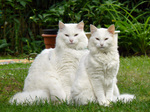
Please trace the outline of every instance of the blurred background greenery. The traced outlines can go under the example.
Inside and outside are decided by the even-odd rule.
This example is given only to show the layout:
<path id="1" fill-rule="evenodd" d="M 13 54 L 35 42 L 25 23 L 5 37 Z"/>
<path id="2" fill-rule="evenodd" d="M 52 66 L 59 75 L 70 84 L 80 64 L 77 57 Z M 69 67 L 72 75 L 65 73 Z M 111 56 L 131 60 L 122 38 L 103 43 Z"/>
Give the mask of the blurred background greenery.
<path id="1" fill-rule="evenodd" d="M 38 53 L 45 48 L 43 40 L 41 36 L 42 32 L 42 29 L 47 29 L 58 28 L 58 22 L 59 20 L 65 23 L 77 23 L 83 20 L 85 24 L 85 31 L 89 33 L 89 24 L 93 24 L 98 27 L 107 27 L 112 24 L 115 24 L 116 30 L 120 30 L 121 32 L 119 35 L 119 51 L 122 56 L 141 55 L 150 55 L 150 1 L 148 0 L 117 0 L 0 0 L 0 55 L 14 55 L 14 56 L 22 54 Z"/>

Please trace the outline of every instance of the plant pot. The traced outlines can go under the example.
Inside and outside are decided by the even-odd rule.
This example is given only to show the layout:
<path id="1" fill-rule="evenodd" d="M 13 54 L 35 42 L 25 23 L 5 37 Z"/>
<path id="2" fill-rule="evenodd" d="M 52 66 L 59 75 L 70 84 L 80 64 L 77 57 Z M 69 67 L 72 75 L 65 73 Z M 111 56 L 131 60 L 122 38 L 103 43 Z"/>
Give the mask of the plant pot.
<path id="1" fill-rule="evenodd" d="M 89 40 L 90 36 L 91 38 L 91 33 L 89 32 L 85 32 L 85 34 Z"/>
<path id="2" fill-rule="evenodd" d="M 56 47 L 55 46 L 55 42 L 57 34 L 58 29 L 43 29 L 43 32 L 42 37 L 44 38 L 44 42 L 46 50 L 47 49 Z"/>

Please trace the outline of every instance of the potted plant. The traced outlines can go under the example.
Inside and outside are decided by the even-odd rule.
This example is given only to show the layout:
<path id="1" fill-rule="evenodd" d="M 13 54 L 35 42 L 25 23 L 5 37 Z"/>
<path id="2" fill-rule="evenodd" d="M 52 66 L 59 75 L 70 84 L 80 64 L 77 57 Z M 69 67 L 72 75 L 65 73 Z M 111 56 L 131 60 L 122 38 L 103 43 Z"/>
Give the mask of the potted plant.
<path id="1" fill-rule="evenodd" d="M 52 11 L 48 10 L 46 12 L 41 14 L 35 15 L 30 17 L 30 19 L 41 26 L 42 33 L 41 36 L 43 37 L 45 46 L 46 49 L 50 48 L 54 48 L 55 46 L 55 41 L 57 34 L 58 28 L 57 30 L 58 26 L 58 21 L 61 19 L 57 17 L 55 18 L 54 19 L 54 14 L 57 14 L 55 13 L 54 13 L 55 11 L 52 13 Z"/>
<path id="2" fill-rule="evenodd" d="M 47 17 L 48 15 L 47 13 L 47 16 L 42 16 L 45 14 L 41 15 L 40 14 L 37 16 L 33 16 L 29 18 L 31 19 L 36 23 L 40 24 L 41 27 L 42 25 L 42 32 L 41 36 L 43 37 L 45 46 L 46 49 L 50 48 L 54 48 L 55 46 L 55 41 L 57 34 L 58 29 L 56 29 L 58 26 L 58 21 L 60 20 L 56 20 L 54 21 L 53 19 L 53 22 L 49 16 L 49 18 Z M 40 17 L 42 18 L 39 18 Z"/>
<path id="3" fill-rule="evenodd" d="M 56 47 L 55 46 L 55 41 L 57 34 L 58 29 L 43 29 L 42 37 L 44 38 L 44 42 L 46 50 L 47 49 Z"/>

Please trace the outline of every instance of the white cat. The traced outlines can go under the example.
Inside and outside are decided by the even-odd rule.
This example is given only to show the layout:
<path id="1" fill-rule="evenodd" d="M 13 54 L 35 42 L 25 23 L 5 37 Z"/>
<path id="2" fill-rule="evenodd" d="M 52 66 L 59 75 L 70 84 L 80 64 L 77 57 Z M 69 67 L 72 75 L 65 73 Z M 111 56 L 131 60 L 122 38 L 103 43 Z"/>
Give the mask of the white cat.
<path id="1" fill-rule="evenodd" d="M 97 102 L 101 105 L 103 105 L 108 106 L 111 100 L 115 102 L 119 100 L 123 100 L 126 102 L 132 100 L 134 96 L 126 94 L 127 95 L 120 95 L 117 85 L 117 75 L 119 67 L 119 56 L 117 48 L 118 48 L 117 43 L 117 35 L 115 35 L 115 29 L 114 25 L 112 25 L 107 29 L 103 28 L 97 29 L 94 25 L 90 25 L 91 35 L 88 47 L 90 52 L 85 55 L 80 61 L 79 67 L 77 71 L 75 81 L 72 87 L 71 92 L 71 96 L 73 101 L 78 104 L 81 105 L 87 104 L 89 101 L 92 102 Z"/>
<path id="2" fill-rule="evenodd" d="M 58 99 L 63 100 L 69 100 L 71 88 L 75 75 L 76 70 L 78 66 L 80 58 L 87 52 L 87 48 L 88 40 L 84 32 L 84 24 L 85 23 L 81 22 L 77 24 L 65 24 L 61 22 L 59 22 L 59 30 L 56 39 L 56 45 L 54 49 L 47 49 L 43 51 L 36 57 L 29 70 L 28 76 L 26 77 L 23 92 L 20 92 L 16 94 L 10 99 L 10 103 L 14 103 L 15 102 L 18 104 L 28 103 L 31 104 L 36 101 L 41 101 L 39 100 L 46 101 L 44 100 L 58 101 Z"/>

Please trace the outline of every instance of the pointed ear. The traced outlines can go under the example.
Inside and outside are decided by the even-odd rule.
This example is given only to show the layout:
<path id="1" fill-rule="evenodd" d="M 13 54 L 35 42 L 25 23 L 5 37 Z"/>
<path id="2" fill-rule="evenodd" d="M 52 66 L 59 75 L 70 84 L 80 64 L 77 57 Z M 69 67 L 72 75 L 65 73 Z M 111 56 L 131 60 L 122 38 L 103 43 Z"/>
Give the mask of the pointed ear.
<path id="1" fill-rule="evenodd" d="M 92 34 L 97 31 L 97 29 L 94 25 L 90 24 L 90 28 L 91 34 Z"/>
<path id="2" fill-rule="evenodd" d="M 115 28 L 114 24 L 112 25 L 108 28 L 108 32 L 110 32 L 112 34 L 116 33 L 115 32 Z"/>
<path id="3" fill-rule="evenodd" d="M 63 29 L 65 26 L 65 24 L 63 22 L 59 21 L 59 29 Z"/>
<path id="4" fill-rule="evenodd" d="M 82 30 L 83 30 L 84 26 L 84 22 L 82 20 L 81 22 L 77 24 L 77 27 Z"/>

